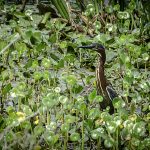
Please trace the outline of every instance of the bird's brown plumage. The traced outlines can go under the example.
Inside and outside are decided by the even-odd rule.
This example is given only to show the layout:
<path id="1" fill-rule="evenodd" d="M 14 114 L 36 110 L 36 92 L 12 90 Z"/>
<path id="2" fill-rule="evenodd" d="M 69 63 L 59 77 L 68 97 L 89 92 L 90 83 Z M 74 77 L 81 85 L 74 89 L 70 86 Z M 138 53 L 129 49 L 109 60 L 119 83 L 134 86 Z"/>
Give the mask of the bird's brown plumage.
<path id="1" fill-rule="evenodd" d="M 101 108 L 104 109 L 108 106 L 110 107 L 110 113 L 113 113 L 114 112 L 114 108 L 112 104 L 112 100 L 116 97 L 117 97 L 117 94 L 116 93 L 107 81 L 105 76 L 104 67 L 106 59 L 106 56 L 105 49 L 101 44 L 97 43 L 93 43 L 93 44 L 86 46 L 81 46 L 78 48 L 85 48 L 92 49 L 98 52 L 98 64 L 96 70 L 96 79 L 97 91 L 98 95 L 102 95 L 104 99 L 103 102 L 100 103 Z"/>

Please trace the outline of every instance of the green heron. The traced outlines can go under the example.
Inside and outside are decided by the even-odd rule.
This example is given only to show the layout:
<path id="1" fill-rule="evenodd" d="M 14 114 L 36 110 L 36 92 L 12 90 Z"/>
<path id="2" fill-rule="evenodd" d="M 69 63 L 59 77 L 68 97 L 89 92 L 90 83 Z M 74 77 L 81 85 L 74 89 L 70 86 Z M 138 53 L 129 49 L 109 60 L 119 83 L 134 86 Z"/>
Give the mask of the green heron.
<path id="1" fill-rule="evenodd" d="M 105 49 L 101 44 L 97 43 L 92 43 L 94 44 L 84 46 L 80 46 L 77 48 L 91 49 L 97 52 L 98 53 L 99 61 L 98 59 L 98 64 L 96 70 L 96 79 L 97 93 L 98 95 L 102 95 L 104 99 L 100 104 L 101 109 L 105 109 L 108 105 L 110 108 L 110 113 L 113 113 L 114 112 L 114 108 L 112 102 L 112 101 L 116 96 L 117 98 L 117 94 L 116 93 L 109 82 L 106 79 L 104 71 L 104 65 L 106 60 L 106 56 Z"/>

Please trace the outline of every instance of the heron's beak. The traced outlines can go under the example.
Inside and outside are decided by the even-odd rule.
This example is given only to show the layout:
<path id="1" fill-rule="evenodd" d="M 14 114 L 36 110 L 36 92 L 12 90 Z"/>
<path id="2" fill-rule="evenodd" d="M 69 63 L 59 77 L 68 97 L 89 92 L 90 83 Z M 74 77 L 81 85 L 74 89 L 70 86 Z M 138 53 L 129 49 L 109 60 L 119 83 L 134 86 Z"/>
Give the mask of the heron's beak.
<path id="1" fill-rule="evenodd" d="M 91 45 L 86 45 L 84 46 L 79 46 L 78 48 L 91 49 L 95 48 L 95 46 Z"/>
<path id="2" fill-rule="evenodd" d="M 93 43 L 94 44 L 80 46 L 78 48 L 90 49 L 94 51 L 96 51 L 100 53 L 101 51 L 105 51 L 105 49 L 101 44 Z"/>

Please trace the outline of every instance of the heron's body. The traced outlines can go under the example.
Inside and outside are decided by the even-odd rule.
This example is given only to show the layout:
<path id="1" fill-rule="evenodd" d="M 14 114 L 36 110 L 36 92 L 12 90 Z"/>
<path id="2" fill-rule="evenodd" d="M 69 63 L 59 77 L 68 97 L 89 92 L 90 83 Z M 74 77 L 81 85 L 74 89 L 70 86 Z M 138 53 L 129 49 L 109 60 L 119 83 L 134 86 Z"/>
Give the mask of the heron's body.
<path id="1" fill-rule="evenodd" d="M 105 76 L 104 67 L 106 59 L 106 55 L 105 50 L 103 46 L 97 43 L 94 43 L 94 44 L 87 46 L 80 46 L 80 48 L 87 48 L 92 49 L 98 52 L 98 64 L 96 70 L 96 77 L 97 93 L 98 95 L 102 95 L 104 99 L 103 102 L 100 103 L 101 109 L 105 109 L 108 105 L 110 108 L 110 113 L 113 113 L 114 112 L 114 108 L 112 102 L 112 101 L 116 96 L 117 98 L 117 94 L 116 93 L 111 86 L 107 81 Z"/>

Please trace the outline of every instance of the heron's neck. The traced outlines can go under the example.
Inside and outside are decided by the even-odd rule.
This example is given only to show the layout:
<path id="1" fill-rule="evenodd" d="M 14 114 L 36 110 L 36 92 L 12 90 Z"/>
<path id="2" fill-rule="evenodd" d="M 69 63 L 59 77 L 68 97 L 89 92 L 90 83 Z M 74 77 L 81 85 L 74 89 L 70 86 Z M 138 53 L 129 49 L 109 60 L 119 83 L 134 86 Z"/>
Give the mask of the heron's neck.
<path id="1" fill-rule="evenodd" d="M 103 64 L 104 66 L 106 59 L 106 55 L 105 51 L 100 51 L 102 52 L 98 53 L 99 61 L 101 61 Z"/>
<path id="2" fill-rule="evenodd" d="M 97 86 L 98 94 L 102 94 L 104 97 L 104 93 L 106 90 L 107 83 L 106 80 L 104 70 L 104 64 L 105 62 L 101 55 L 100 54 L 97 67 L 96 71 L 97 81 Z"/>

